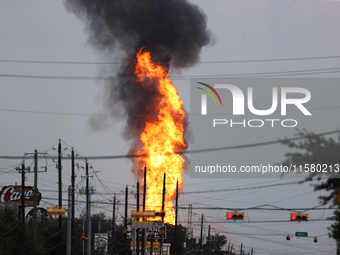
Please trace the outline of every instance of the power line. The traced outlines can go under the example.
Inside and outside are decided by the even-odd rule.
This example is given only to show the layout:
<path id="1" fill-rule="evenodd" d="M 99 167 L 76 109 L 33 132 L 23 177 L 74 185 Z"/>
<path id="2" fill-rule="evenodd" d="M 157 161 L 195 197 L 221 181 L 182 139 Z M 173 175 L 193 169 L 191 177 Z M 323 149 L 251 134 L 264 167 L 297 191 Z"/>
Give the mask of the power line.
<path id="1" fill-rule="evenodd" d="M 14 109 L 0 108 L 0 111 L 7 112 L 29 113 L 36 114 L 45 114 L 56 115 L 77 116 L 82 116 L 103 117 L 120 117 L 127 116 L 127 114 L 103 114 L 97 113 L 93 114 L 87 113 L 77 113 L 57 112 L 38 111 L 28 110 L 22 110 Z M 327 107 L 308 108 L 310 109 L 308 110 L 323 110 L 336 109 L 340 108 L 340 106 L 329 106 Z M 128 116 L 140 117 L 153 116 L 157 116 L 155 115 L 144 115 L 138 114 L 140 115 L 130 115 Z M 225 113 L 213 114 L 213 113 L 209 115 L 223 115 L 232 114 L 230 113 Z M 189 116 L 196 115 L 200 115 L 198 114 L 192 114 L 188 113 L 185 115 Z M 289 112 L 296 111 L 294 110 L 289 110 Z"/>
<path id="2" fill-rule="evenodd" d="M 232 74 L 210 75 L 188 76 L 170 76 L 171 80 L 188 80 L 194 78 L 227 78 L 225 77 L 231 78 L 254 77 L 266 77 L 285 76 L 306 75 L 319 74 L 336 73 L 340 72 L 340 68 L 323 68 L 319 69 L 315 69 L 295 70 L 284 71 L 266 72 L 261 72 Z M 0 74 L 0 77 L 7 78 L 14 78 L 37 79 L 65 80 L 86 80 L 90 81 L 105 80 L 119 80 L 123 79 L 128 80 L 135 80 L 141 77 L 126 76 L 122 77 L 114 77 L 92 76 L 63 76 L 41 75 L 34 75 L 12 74 Z"/>
<path id="3" fill-rule="evenodd" d="M 196 153 L 209 152 L 225 150 L 230 150 L 248 148 L 263 146 L 281 143 L 282 141 L 283 140 L 279 139 L 278 140 L 256 143 L 240 145 L 213 148 L 185 151 L 179 151 L 174 153 L 177 154 L 185 154 Z M 85 156 L 83 157 L 89 160 L 106 160 L 110 159 L 131 158 L 145 157 L 145 154 L 138 155 L 132 154 L 128 154 L 126 155 L 122 155 L 100 156 Z M 0 159 L 22 159 L 22 156 L 12 156 L 0 155 Z M 339 130 L 335 130 L 333 131 L 325 132 L 323 133 L 315 134 L 313 135 L 319 136 L 328 135 L 332 134 L 339 133 Z M 294 141 L 304 139 L 307 137 L 305 136 L 299 136 L 301 137 L 297 137 L 286 139 L 284 140 L 288 141 Z M 46 159 L 55 159 L 58 157 L 56 156 L 45 156 Z M 64 160 L 70 160 L 70 158 L 65 158 L 63 157 Z M 26 159 L 30 158 L 30 156 L 29 155 Z"/>
<path id="4" fill-rule="evenodd" d="M 222 64 L 243 63 L 266 62 L 271 62 L 294 61 L 314 60 L 331 59 L 336 59 L 340 58 L 340 56 L 334 55 L 336 56 L 327 56 L 311 57 L 289 58 L 266 59 L 253 59 L 239 60 L 217 61 L 202 61 L 196 63 L 198 64 Z M 1 59 L 0 62 L 5 63 L 16 63 L 39 64 L 61 64 L 84 65 L 97 65 L 95 64 L 104 65 L 119 65 L 122 63 L 118 62 L 102 62 L 80 61 L 52 61 L 30 60 L 21 60 L 5 59 Z M 163 64 L 163 62 L 159 62 L 159 64 Z"/>

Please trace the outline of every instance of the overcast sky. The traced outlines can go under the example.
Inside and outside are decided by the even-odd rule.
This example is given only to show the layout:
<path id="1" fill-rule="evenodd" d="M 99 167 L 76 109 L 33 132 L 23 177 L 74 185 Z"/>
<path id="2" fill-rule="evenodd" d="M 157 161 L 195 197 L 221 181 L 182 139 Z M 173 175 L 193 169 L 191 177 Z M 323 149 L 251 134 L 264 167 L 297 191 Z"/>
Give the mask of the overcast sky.
<path id="1" fill-rule="evenodd" d="M 118 56 L 106 55 L 93 49 L 87 42 L 88 37 L 83 24 L 74 14 L 66 12 L 62 1 L 13 1 L 1 0 L 0 17 L 1 38 L 0 43 L 0 155 L 23 156 L 36 150 L 57 156 L 57 143 L 60 138 L 66 159 L 72 147 L 82 156 L 124 155 L 128 152 L 130 144 L 122 138 L 124 123 L 121 118 L 111 118 L 103 109 L 104 82 L 86 77 L 105 77 L 114 74 L 115 64 L 109 65 L 102 62 L 119 62 Z M 339 1 L 260 1 L 194 0 L 206 15 L 213 40 L 207 47 L 203 48 L 200 61 L 213 63 L 199 63 L 188 70 L 172 70 L 175 85 L 187 111 L 190 107 L 190 80 L 179 76 L 194 77 L 201 75 L 224 75 L 311 70 L 308 74 L 291 77 L 304 77 L 339 78 L 340 50 Z M 295 222 L 247 223 L 245 221 L 281 221 L 289 219 L 289 211 L 246 211 L 246 219 L 243 223 L 225 222 L 225 210 L 194 210 L 193 222 L 197 224 L 201 213 L 205 214 L 206 227 L 210 224 L 214 232 L 225 234 L 235 247 L 243 243 L 247 251 L 253 247 L 260 254 L 334 254 L 336 245 L 327 235 L 327 228 L 332 222 L 323 220 L 332 215 L 332 210 L 309 211 L 310 219 L 319 220 L 299 224 Z M 322 192 L 315 193 L 309 183 L 301 185 L 286 185 L 263 189 L 213 193 L 184 194 L 180 198 L 180 206 L 217 206 L 233 208 L 246 208 L 268 204 L 284 208 L 309 208 L 319 205 L 318 197 Z M 109 202 L 114 192 L 121 193 L 127 184 L 132 191 L 135 180 L 130 170 L 131 162 L 126 158 L 110 160 L 89 160 L 90 164 L 97 173 L 90 181 L 99 193 L 93 199 L 100 202 Z M 266 179 L 197 179 L 184 176 L 184 192 L 237 188 L 289 182 L 297 180 Z M 39 173 L 39 189 L 43 196 L 42 206 L 57 205 L 58 192 L 56 162 L 40 158 L 39 167 L 47 167 L 47 173 Z M 336 130 L 338 125 L 335 117 L 340 103 L 334 99 L 330 100 L 325 95 L 324 100 L 315 103 L 326 120 L 322 125 L 306 128 L 310 131 L 319 133 Z M 0 159 L 0 187 L 21 182 L 20 176 L 15 169 L 23 160 Z M 266 137 L 254 137 L 250 140 L 233 139 L 228 146 L 269 141 L 292 136 L 297 132 L 293 129 L 281 136 L 274 132 Z M 284 159 L 284 146 L 278 145 L 232 152 L 256 157 L 256 151 L 282 151 L 278 158 Z M 63 160 L 63 179 L 64 199 L 70 180 L 70 160 Z M 289 59 L 315 57 L 333 57 L 320 59 L 258 62 L 216 63 L 222 61 Z M 309 232 L 309 236 L 319 236 L 319 242 L 315 244 L 312 238 L 292 238 L 289 243 L 284 237 L 297 231 Z M 93 213 L 104 212 L 111 216 L 111 206 L 99 203 L 93 206 Z M 93 130 L 89 124 L 91 117 L 105 124 L 101 130 Z M 185 224 L 188 219 L 188 210 L 180 210 L 179 221 Z M 75 183 L 80 183 L 84 170 L 80 166 Z M 33 185 L 33 174 L 27 174 L 27 184 Z M 77 214 L 84 210 L 84 203 L 78 203 Z M 76 76 L 78 79 L 60 79 L 67 76 Z M 76 159 L 79 165 L 84 167 L 84 160 Z M 26 160 L 26 165 L 31 165 L 33 160 Z M 77 195 L 77 199 L 86 200 L 83 196 Z M 119 213 L 123 213 L 123 206 L 119 206 Z M 122 202 L 124 197 L 119 194 L 118 199 Z M 131 204 L 135 201 L 131 194 Z M 194 226 L 198 235 L 198 225 Z M 50 63 L 33 63 L 39 61 Z"/>

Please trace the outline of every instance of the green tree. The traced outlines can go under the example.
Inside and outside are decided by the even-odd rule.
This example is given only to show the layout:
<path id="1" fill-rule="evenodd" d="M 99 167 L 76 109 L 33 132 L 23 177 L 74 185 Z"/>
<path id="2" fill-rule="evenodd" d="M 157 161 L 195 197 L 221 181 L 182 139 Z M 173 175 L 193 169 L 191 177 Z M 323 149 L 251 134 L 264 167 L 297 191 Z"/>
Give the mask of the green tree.
<path id="1" fill-rule="evenodd" d="M 285 154 L 287 159 L 283 162 L 286 166 L 292 164 L 297 166 L 301 165 L 310 164 L 325 166 L 328 165 L 326 174 L 315 171 L 309 174 L 308 178 L 316 178 L 320 182 L 314 185 L 314 190 L 324 190 L 328 192 L 328 195 L 319 197 L 320 201 L 324 204 L 330 203 L 330 206 L 335 206 L 339 207 L 338 200 L 340 189 L 340 171 L 336 171 L 339 166 L 340 168 L 340 146 L 339 139 L 335 140 L 332 138 L 326 138 L 304 130 L 298 132 L 299 137 L 304 135 L 305 139 L 297 141 L 293 141 L 288 139 L 283 140 L 282 143 L 287 145 L 293 150 Z M 334 216 L 330 218 L 336 222 L 329 227 L 329 237 L 335 239 L 337 244 L 337 254 L 340 255 L 340 210 L 334 210 Z M 327 176 L 327 179 L 321 178 Z"/>
<path id="2" fill-rule="evenodd" d="M 216 234 L 211 236 L 209 241 L 207 245 L 206 245 L 211 254 L 217 255 L 221 255 L 224 254 L 222 250 L 224 246 L 227 242 L 227 240 L 226 236 L 222 235 L 220 235 L 216 233 Z"/>
<path id="3" fill-rule="evenodd" d="M 33 235 L 33 229 L 31 224 L 27 224 L 23 225 L 21 221 L 18 218 L 18 214 L 16 210 L 11 206 L 7 205 L 3 205 L 2 210 L 0 214 L 0 254 L 13 255 L 18 255 L 22 254 L 29 255 L 35 255 L 33 254 L 41 255 L 50 254 L 45 250 L 43 245 L 45 241 L 34 240 Z"/>

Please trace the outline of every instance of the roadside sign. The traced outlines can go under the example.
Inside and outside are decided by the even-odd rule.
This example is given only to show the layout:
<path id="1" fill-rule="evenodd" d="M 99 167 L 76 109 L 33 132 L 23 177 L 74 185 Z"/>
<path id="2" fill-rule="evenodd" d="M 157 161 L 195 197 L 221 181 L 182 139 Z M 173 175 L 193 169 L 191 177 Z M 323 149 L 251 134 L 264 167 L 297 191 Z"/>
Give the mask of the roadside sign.
<path id="1" fill-rule="evenodd" d="M 160 244 L 159 242 L 153 242 L 153 251 L 155 251 L 159 250 Z M 151 246 L 151 242 L 149 241 L 147 241 L 147 245 L 146 246 L 147 250 L 150 250 Z M 139 242 L 140 251 L 142 248 L 142 242 Z M 132 250 L 132 241 L 130 241 L 130 247 Z"/>
<path id="2" fill-rule="evenodd" d="M 97 249 L 101 249 L 106 253 L 107 253 L 108 247 L 108 234 L 95 233 L 94 243 L 94 247 L 97 251 Z"/>
<path id="3" fill-rule="evenodd" d="M 296 232 L 295 235 L 297 237 L 308 237 L 308 232 Z"/>
<path id="4" fill-rule="evenodd" d="M 161 237 L 161 231 L 162 227 L 158 226 L 152 226 L 154 227 L 147 228 L 147 238 L 150 239 L 152 235 L 154 238 L 155 239 L 160 239 Z M 127 225 L 127 238 L 130 239 L 132 238 L 132 225 Z M 141 238 L 142 236 L 142 231 L 140 228 L 139 235 Z M 166 239 L 166 235 L 167 231 L 166 230 L 166 225 L 165 227 L 165 234 L 164 239 Z"/>

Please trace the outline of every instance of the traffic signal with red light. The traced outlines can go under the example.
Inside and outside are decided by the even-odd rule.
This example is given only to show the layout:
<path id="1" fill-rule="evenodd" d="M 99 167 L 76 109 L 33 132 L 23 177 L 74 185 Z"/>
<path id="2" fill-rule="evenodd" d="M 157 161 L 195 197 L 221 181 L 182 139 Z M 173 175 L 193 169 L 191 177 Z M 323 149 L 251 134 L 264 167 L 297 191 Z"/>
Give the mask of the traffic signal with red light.
<path id="1" fill-rule="evenodd" d="M 227 212 L 227 220 L 235 220 L 233 221 L 240 220 L 244 220 L 244 212 Z"/>
<path id="2" fill-rule="evenodd" d="M 144 212 L 137 210 L 131 210 L 131 218 L 139 218 L 144 217 L 142 218 L 155 217 L 163 217 L 165 216 L 165 212 L 160 212 L 150 211 L 152 210 L 148 211 L 144 211 Z"/>
<path id="3" fill-rule="evenodd" d="M 89 239 L 87 237 L 83 236 L 82 235 L 80 239 L 84 241 L 87 241 Z"/>
<path id="4" fill-rule="evenodd" d="M 288 240 L 290 240 L 290 236 L 288 235 L 287 234 L 286 240 L 290 241 Z"/>
<path id="5" fill-rule="evenodd" d="M 58 216 L 65 216 L 66 208 L 64 207 L 46 207 L 47 209 L 47 215 L 54 215 L 55 217 Z"/>
<path id="6" fill-rule="evenodd" d="M 297 222 L 304 221 L 308 221 L 308 214 L 292 213 L 290 213 L 290 221 L 299 221 Z"/>

